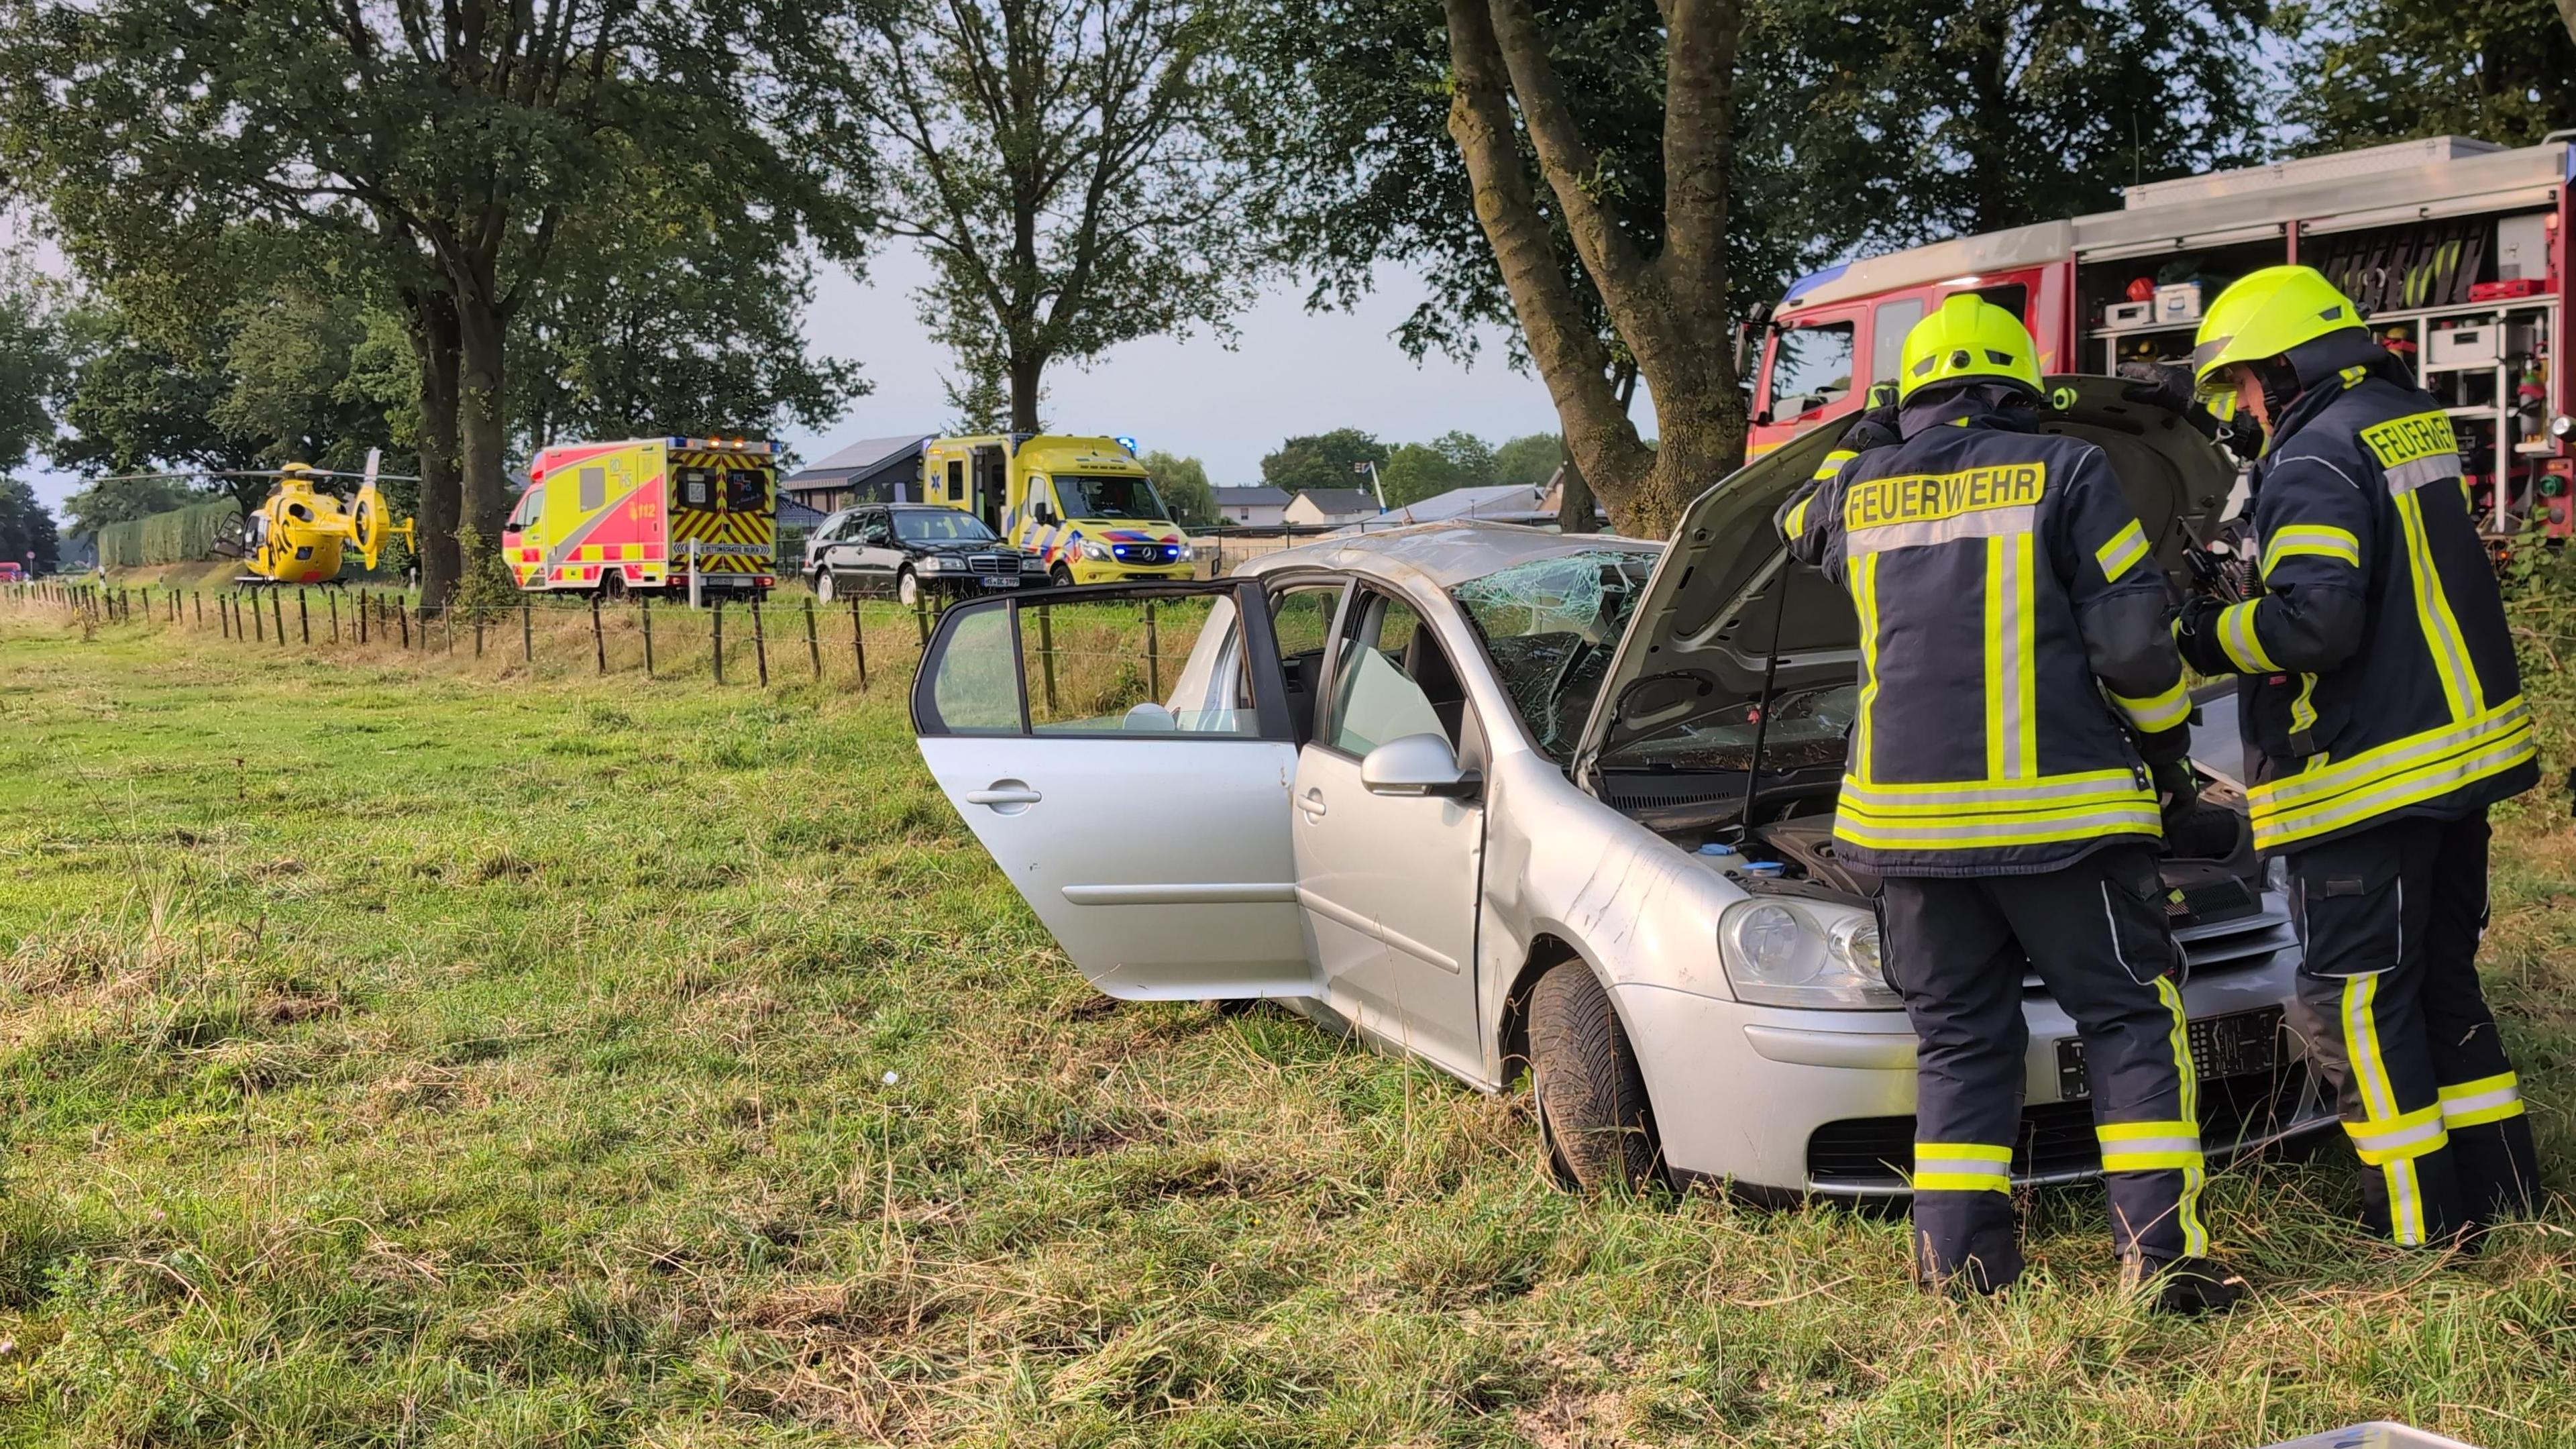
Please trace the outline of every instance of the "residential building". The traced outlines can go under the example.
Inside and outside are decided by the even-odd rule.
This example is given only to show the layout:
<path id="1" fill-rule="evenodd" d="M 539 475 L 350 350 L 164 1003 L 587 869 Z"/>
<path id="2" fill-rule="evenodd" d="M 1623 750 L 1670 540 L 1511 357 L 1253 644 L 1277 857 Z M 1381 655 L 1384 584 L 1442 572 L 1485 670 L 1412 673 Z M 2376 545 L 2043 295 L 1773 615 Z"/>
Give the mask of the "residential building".
<path id="1" fill-rule="evenodd" d="M 1375 494 L 1365 489 L 1309 489 L 1297 495 L 1283 510 L 1283 521 L 1289 525 L 1318 526 L 1352 523 L 1379 517 L 1380 511 Z"/>
<path id="2" fill-rule="evenodd" d="M 1276 527 L 1285 523 L 1285 512 L 1293 497 L 1283 490 L 1266 485 L 1233 487 L 1214 487 L 1210 490 L 1216 512 L 1223 523 L 1231 526 Z"/>

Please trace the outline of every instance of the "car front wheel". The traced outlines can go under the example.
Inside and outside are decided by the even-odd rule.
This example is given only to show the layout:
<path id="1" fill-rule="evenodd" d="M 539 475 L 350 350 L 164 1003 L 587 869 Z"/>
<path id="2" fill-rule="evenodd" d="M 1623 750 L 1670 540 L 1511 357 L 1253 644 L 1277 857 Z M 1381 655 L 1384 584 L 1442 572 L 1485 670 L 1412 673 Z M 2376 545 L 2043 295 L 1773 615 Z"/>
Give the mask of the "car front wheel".
<path id="1" fill-rule="evenodd" d="M 1053 566 L 1049 575 L 1051 587 L 1071 587 L 1074 581 L 1069 567 L 1060 563 Z"/>
<path id="2" fill-rule="evenodd" d="M 1661 1152 L 1642 1074 L 1633 1048 L 1602 985 L 1583 960 L 1566 960 L 1546 972 L 1533 990 L 1528 1024 L 1534 1096 L 1543 1137 L 1559 1178 L 1584 1193 L 1642 1190 L 1662 1176 Z"/>
<path id="3" fill-rule="evenodd" d="M 911 606 L 917 603 L 920 597 L 920 587 L 915 574 L 911 569 L 907 568 L 898 573 L 895 589 L 897 601 L 906 606 Z"/>
<path id="4" fill-rule="evenodd" d="M 836 600 L 836 584 L 834 576 L 829 569 L 816 571 L 813 590 L 819 603 L 830 604 Z"/>

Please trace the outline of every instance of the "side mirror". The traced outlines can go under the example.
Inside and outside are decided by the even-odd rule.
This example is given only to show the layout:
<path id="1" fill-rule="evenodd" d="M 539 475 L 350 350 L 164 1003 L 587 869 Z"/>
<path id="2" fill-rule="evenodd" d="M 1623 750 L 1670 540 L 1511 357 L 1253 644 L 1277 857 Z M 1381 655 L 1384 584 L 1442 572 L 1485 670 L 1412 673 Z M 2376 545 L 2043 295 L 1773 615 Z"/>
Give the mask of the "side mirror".
<path id="1" fill-rule="evenodd" d="M 1390 741 L 1371 750 L 1361 763 L 1361 785 L 1372 794 L 1394 797 L 1472 798 L 1481 790 L 1481 775 L 1462 768 L 1450 743 L 1440 735 L 1423 732 Z"/>
<path id="2" fill-rule="evenodd" d="M 1038 524 L 1053 525 L 1058 521 L 1051 506 L 1044 503 L 1032 504 L 1031 516 Z"/>

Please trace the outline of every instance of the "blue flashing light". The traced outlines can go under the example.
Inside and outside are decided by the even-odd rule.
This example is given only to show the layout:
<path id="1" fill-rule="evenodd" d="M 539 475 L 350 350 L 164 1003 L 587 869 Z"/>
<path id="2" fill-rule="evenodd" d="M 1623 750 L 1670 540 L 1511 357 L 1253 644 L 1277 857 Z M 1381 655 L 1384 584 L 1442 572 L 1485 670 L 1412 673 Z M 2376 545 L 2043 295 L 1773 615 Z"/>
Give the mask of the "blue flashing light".
<path id="1" fill-rule="evenodd" d="M 1113 439 L 1126 451 L 1132 456 L 1136 456 L 1138 452 L 1136 441 L 1132 436 L 1118 436 Z"/>

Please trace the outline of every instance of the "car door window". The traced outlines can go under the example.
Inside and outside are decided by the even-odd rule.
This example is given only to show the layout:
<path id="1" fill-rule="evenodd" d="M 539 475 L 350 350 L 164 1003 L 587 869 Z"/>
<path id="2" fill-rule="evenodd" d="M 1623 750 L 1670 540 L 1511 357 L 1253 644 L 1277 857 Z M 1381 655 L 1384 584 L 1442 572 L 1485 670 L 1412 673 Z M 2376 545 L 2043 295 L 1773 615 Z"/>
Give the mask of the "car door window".
<path id="1" fill-rule="evenodd" d="M 1272 630 L 1280 653 L 1289 709 L 1298 743 L 1304 744 L 1313 736 L 1327 644 L 1348 584 L 1339 580 L 1293 584 L 1271 592 Z"/>
<path id="2" fill-rule="evenodd" d="M 1847 320 L 1785 328 L 1776 335 L 1767 395 L 1772 416 L 1783 419 L 1832 406 L 1851 391 L 1855 326 Z"/>
<path id="3" fill-rule="evenodd" d="M 943 733 L 1029 733 L 1042 736 L 1166 735 L 1231 738 L 1285 738 L 1288 732 L 1276 676 L 1268 670 L 1268 628 L 1256 626 L 1248 642 L 1240 625 L 1238 591 L 1257 598 L 1253 585 L 1229 583 L 1073 600 L 1033 599 L 960 606 L 961 617 L 934 641 L 933 657 L 924 664 L 927 699 Z"/>
<path id="4" fill-rule="evenodd" d="M 891 524 L 886 515 L 869 515 L 857 524 L 857 541 L 863 545 L 870 547 L 891 547 L 893 543 Z"/>
<path id="5" fill-rule="evenodd" d="M 1894 299 L 1880 304 L 1873 311 L 1871 327 L 1871 366 L 1866 381 L 1872 383 L 1898 380 L 1904 337 L 1925 316 L 1925 301 L 1919 297 Z"/>
<path id="6" fill-rule="evenodd" d="M 1418 733 L 1439 734 L 1457 748 L 1464 693 L 1442 647 L 1407 600 L 1370 589 L 1354 602 L 1337 656 L 1332 702 L 1323 737 L 1334 749 L 1359 757 L 1387 741 Z"/>

